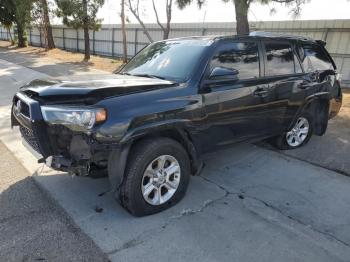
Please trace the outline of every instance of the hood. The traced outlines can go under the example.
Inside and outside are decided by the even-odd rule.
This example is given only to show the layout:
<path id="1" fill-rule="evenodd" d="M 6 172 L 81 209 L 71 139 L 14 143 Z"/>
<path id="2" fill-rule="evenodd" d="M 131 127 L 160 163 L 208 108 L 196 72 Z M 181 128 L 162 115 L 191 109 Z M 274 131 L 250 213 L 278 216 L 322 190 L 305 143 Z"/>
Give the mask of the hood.
<path id="1" fill-rule="evenodd" d="M 101 99 L 112 96 L 119 96 L 148 91 L 155 90 L 177 85 L 176 83 L 170 81 L 153 78 L 123 75 L 101 75 L 97 76 L 78 76 L 62 79 L 57 78 L 47 79 L 41 79 L 35 80 L 26 85 L 21 88 L 22 92 L 30 94 L 35 97 L 44 98 L 57 98 L 62 97 L 75 99 L 80 98 L 90 98 Z"/>

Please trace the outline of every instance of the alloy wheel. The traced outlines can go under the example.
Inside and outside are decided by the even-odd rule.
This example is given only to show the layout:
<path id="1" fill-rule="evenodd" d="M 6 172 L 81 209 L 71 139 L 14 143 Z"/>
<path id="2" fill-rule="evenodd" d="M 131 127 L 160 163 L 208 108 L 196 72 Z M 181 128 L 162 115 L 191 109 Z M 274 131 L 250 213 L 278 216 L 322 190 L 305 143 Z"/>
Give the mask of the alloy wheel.
<path id="1" fill-rule="evenodd" d="M 178 162 L 173 156 L 167 155 L 161 155 L 152 161 L 147 167 L 144 172 L 142 179 L 141 188 L 143 197 L 146 202 L 152 205 L 159 205 L 163 204 L 173 197 L 180 183 L 181 173 L 180 166 Z"/>
<path id="2" fill-rule="evenodd" d="M 300 146 L 305 140 L 307 137 L 309 132 L 310 126 L 309 121 L 304 117 L 299 117 L 294 126 L 286 135 L 286 140 L 289 146 L 294 147 Z"/>

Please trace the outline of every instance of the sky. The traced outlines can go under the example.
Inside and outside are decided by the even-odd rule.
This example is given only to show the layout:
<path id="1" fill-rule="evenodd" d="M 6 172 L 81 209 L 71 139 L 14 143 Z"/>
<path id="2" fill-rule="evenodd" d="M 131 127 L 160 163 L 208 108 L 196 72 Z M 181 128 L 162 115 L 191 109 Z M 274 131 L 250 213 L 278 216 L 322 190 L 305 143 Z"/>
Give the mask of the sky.
<path id="1" fill-rule="evenodd" d="M 200 11 L 195 3 L 181 11 L 174 7 L 172 21 L 174 23 L 199 22 L 231 22 L 235 21 L 235 12 L 233 3 L 224 3 L 220 0 L 207 0 L 207 3 Z M 311 0 L 303 6 L 301 15 L 296 19 L 306 20 L 329 19 L 350 19 L 350 0 Z M 249 14 L 249 21 L 264 21 L 291 20 L 295 19 L 290 13 L 290 8 L 280 4 L 271 4 L 268 6 L 254 3 L 251 7 Z M 105 0 L 105 4 L 98 13 L 98 17 L 103 19 L 103 24 L 120 24 L 119 14 L 120 10 L 120 0 Z M 156 23 L 151 0 L 140 0 L 144 10 L 142 16 L 145 23 Z M 155 0 L 161 21 L 165 22 L 165 0 Z M 138 23 L 129 11 L 128 16 L 131 23 Z M 270 13 L 271 8 L 275 8 L 277 12 L 273 14 Z"/>

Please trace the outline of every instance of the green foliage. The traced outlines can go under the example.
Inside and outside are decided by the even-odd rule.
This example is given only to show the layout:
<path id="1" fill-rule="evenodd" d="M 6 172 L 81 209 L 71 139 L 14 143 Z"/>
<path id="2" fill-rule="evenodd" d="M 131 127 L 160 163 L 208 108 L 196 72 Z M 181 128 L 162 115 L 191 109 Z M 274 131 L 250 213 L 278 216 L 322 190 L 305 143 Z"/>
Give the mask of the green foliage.
<path id="1" fill-rule="evenodd" d="M 17 25 L 19 24 L 25 28 L 30 22 L 31 20 L 31 12 L 34 0 L 12 0 L 14 4 L 15 8 L 15 16 Z"/>
<path id="2" fill-rule="evenodd" d="M 176 2 L 179 8 L 179 9 L 183 9 L 187 6 L 189 5 L 194 1 L 196 1 L 197 4 L 200 9 L 202 6 L 207 0 L 177 0 Z"/>
<path id="3" fill-rule="evenodd" d="M 83 4 L 81 0 L 55 0 L 57 6 L 56 15 L 63 19 L 63 23 L 68 26 L 72 27 L 76 29 L 84 27 L 85 17 Z M 105 0 L 87 0 L 87 16 L 86 20 L 89 29 L 93 30 L 97 30 L 100 28 L 102 20 L 96 18 L 97 10 L 104 5 Z"/>
<path id="4" fill-rule="evenodd" d="M 0 23 L 6 27 L 8 29 L 12 27 L 12 25 L 15 21 L 15 9 L 14 2 L 11 0 L 0 0 Z"/>

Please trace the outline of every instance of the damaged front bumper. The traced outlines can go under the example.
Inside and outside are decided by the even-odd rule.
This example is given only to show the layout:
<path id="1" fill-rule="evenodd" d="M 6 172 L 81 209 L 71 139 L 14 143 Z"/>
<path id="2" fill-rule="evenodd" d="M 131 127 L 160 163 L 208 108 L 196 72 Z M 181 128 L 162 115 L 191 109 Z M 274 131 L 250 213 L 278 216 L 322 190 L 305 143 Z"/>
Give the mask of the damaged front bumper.
<path id="1" fill-rule="evenodd" d="M 19 92 L 15 96 L 13 100 L 11 119 L 11 126 L 19 126 L 23 143 L 35 157 L 37 157 L 39 163 L 43 163 L 56 170 L 74 173 L 78 175 L 88 175 L 92 168 L 107 168 L 108 155 L 110 151 L 120 152 L 120 148 L 119 144 L 109 143 L 101 143 L 95 138 L 93 132 L 89 134 L 82 132 L 73 131 L 66 127 L 59 125 L 48 125 L 44 120 L 41 111 L 39 102 Z"/>

